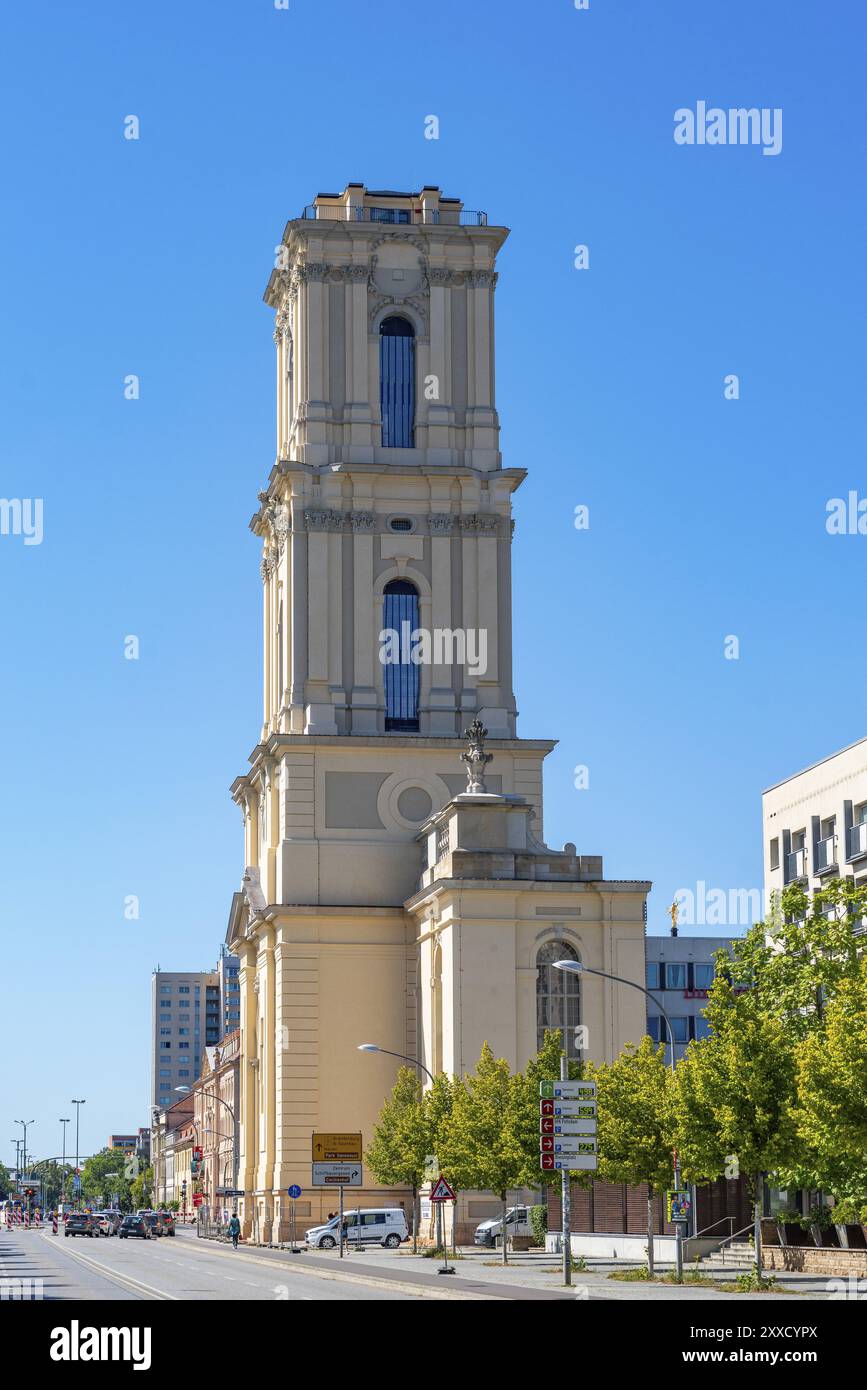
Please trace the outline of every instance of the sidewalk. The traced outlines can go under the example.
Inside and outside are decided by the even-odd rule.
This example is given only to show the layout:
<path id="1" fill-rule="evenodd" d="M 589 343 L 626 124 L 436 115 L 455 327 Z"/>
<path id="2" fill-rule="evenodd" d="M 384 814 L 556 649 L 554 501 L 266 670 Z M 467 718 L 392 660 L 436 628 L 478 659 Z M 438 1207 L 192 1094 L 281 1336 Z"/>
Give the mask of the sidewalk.
<path id="1" fill-rule="evenodd" d="M 305 1251 L 293 1256 L 289 1251 L 243 1244 L 238 1250 L 263 1259 L 329 1275 L 408 1284 L 418 1288 L 449 1289 L 457 1296 L 527 1300 L 587 1299 L 621 1301 L 789 1301 L 792 1295 L 828 1299 L 828 1282 L 824 1277 L 786 1272 L 777 1275 L 777 1286 L 787 1293 L 730 1293 L 688 1283 L 680 1286 L 639 1281 L 626 1283 L 606 1278 L 610 1272 L 636 1267 L 634 1262 L 590 1260 L 586 1270 L 573 1270 L 571 1290 L 564 1287 L 559 1257 L 543 1252 L 512 1253 L 505 1268 L 494 1250 L 460 1247 L 458 1260 L 453 1262 L 454 1275 L 438 1275 L 441 1261 L 413 1255 L 405 1248 L 397 1252 L 373 1248 L 347 1253 L 341 1261 L 337 1251 Z M 719 1282 L 734 1283 L 739 1270 L 713 1276 Z M 225 1248 L 215 1241 L 202 1241 L 208 1247 Z"/>

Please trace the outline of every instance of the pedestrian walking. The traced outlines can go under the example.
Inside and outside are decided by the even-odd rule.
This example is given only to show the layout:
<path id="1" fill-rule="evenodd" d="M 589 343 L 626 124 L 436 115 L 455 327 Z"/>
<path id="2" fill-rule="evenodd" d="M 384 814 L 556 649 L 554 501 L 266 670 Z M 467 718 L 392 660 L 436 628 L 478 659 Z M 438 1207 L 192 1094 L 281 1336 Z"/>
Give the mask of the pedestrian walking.
<path id="1" fill-rule="evenodd" d="M 233 1249 L 237 1249 L 241 1229 L 239 1220 L 237 1214 L 234 1212 L 228 1226 L 228 1232 L 232 1241 Z"/>

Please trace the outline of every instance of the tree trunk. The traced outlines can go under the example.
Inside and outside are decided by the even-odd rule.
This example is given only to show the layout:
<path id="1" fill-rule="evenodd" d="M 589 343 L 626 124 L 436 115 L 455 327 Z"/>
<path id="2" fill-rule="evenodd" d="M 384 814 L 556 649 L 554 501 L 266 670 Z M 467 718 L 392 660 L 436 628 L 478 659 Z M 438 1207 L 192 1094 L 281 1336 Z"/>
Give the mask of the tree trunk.
<path id="1" fill-rule="evenodd" d="M 648 1237 L 647 1256 L 647 1264 L 648 1274 L 652 1277 L 654 1273 L 654 1226 L 653 1203 L 654 1190 L 652 1184 L 648 1184 L 647 1207 L 647 1233 Z"/>
<path id="2" fill-rule="evenodd" d="M 762 1173 L 757 1173 L 755 1177 L 754 1206 L 754 1236 L 756 1272 L 760 1280 L 762 1276 L 762 1236 L 761 1229 L 762 1207 Z"/>
<path id="3" fill-rule="evenodd" d="M 413 1182 L 412 1193 L 412 1199 L 413 1205 L 412 1218 L 413 1254 L 417 1254 L 418 1250 L 419 1207 L 418 1190 L 417 1184 Z"/>
<path id="4" fill-rule="evenodd" d="M 501 1216 L 502 1230 L 502 1264 L 508 1265 L 508 1258 L 507 1247 L 508 1235 L 506 1222 L 507 1208 L 507 1192 L 501 1193 L 502 1212 Z"/>

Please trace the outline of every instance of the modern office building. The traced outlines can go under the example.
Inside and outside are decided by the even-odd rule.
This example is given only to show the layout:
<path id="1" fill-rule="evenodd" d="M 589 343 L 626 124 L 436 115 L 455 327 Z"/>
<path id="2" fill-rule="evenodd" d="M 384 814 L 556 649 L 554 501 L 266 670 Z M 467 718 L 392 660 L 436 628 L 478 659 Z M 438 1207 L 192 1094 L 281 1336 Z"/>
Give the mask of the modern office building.
<path id="1" fill-rule="evenodd" d="M 645 938 L 646 988 L 655 995 L 671 1022 L 675 1043 L 675 1062 L 682 1057 L 689 1042 L 707 1036 L 709 1029 L 703 1014 L 715 972 L 715 955 L 720 950 L 731 951 L 731 938 L 671 935 L 649 935 Z M 659 1008 L 653 1000 L 647 1000 L 647 1032 L 652 1039 L 666 1044 L 666 1060 L 670 1062 L 670 1046 L 667 1028 Z"/>
<path id="2" fill-rule="evenodd" d="M 240 989 L 239 976 L 240 962 L 237 956 L 222 943 L 217 968 L 220 990 L 221 1040 L 240 1027 Z"/>
<path id="3" fill-rule="evenodd" d="M 767 789 L 762 799 L 766 896 L 797 882 L 814 892 L 828 878 L 851 878 L 858 887 L 867 883 L 867 737 Z"/>
<path id="4" fill-rule="evenodd" d="M 113 1150 L 118 1150 L 127 1154 L 136 1152 L 139 1144 L 139 1138 L 138 1134 L 127 1135 L 123 1134 L 113 1134 L 109 1136 L 107 1147 Z"/>
<path id="5" fill-rule="evenodd" d="M 199 1075 L 203 1047 L 219 1042 L 222 1037 L 219 972 L 166 972 L 155 970 L 152 977 L 152 1067 L 151 1106 L 170 1106 L 177 1098 L 177 1086 L 192 1085 Z"/>

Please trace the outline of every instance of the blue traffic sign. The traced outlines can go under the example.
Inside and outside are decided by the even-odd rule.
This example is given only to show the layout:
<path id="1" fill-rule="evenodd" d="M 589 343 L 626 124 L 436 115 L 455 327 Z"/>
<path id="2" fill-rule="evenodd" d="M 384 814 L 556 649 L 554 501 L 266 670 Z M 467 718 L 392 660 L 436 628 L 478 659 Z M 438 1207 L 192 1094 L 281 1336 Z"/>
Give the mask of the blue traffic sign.
<path id="1" fill-rule="evenodd" d="M 289 1197 L 296 1199 L 302 1195 L 302 1188 L 296 1184 L 294 1184 L 287 1189 Z"/>

